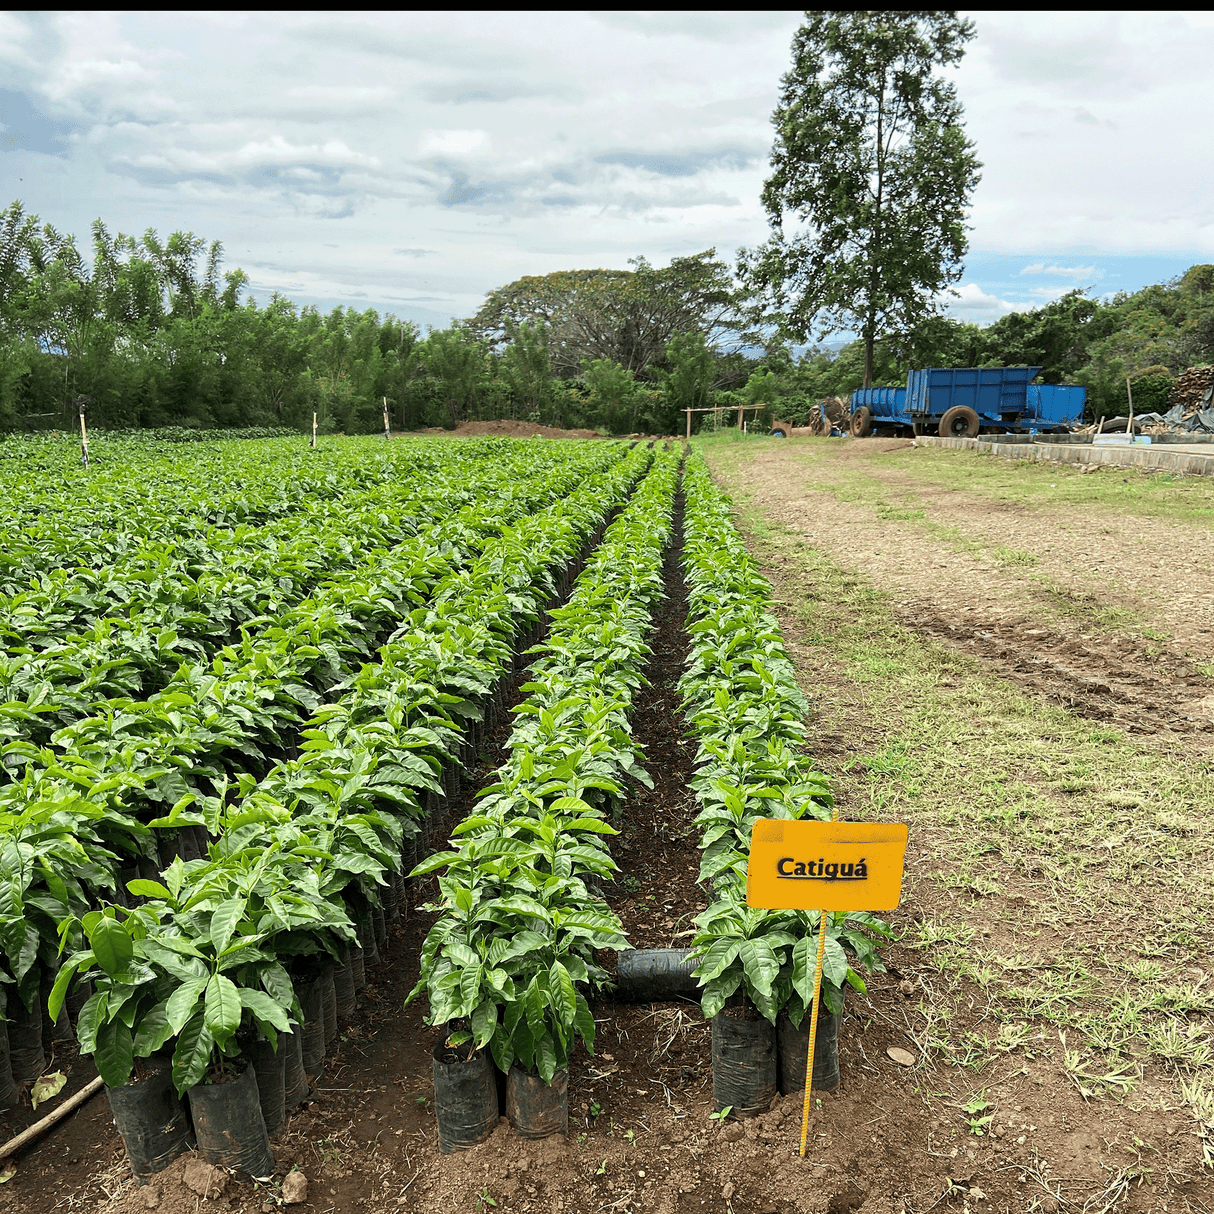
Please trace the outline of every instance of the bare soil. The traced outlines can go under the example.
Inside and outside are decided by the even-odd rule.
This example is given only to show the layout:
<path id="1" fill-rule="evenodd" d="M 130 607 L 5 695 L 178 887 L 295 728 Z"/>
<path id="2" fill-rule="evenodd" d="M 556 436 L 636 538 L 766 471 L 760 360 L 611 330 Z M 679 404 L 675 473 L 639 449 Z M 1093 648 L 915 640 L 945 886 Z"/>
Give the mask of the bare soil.
<path id="1" fill-rule="evenodd" d="M 980 1079 L 996 1115 L 976 1135 L 960 1105 L 973 1088 L 966 1077 L 926 1065 L 917 1004 L 931 999 L 934 976 L 912 950 L 896 945 L 865 995 L 850 995 L 840 1034 L 841 1086 L 814 1100 L 806 1159 L 799 1158 L 801 1096 L 778 1098 L 767 1114 L 743 1123 L 713 1119 L 709 1031 L 696 1004 L 596 1005 L 597 1055 L 577 1054 L 570 1069 L 570 1134 L 533 1143 L 516 1136 L 504 1120 L 489 1140 L 465 1154 L 438 1154 L 429 1059 L 440 1032 L 424 1025 L 418 1002 L 402 1011 L 429 918 L 411 908 L 396 927 L 312 1103 L 294 1113 L 273 1143 L 278 1169 L 270 1185 L 227 1184 L 204 1195 L 189 1183 L 184 1159 L 143 1187 L 133 1184 L 103 1096 L 95 1099 L 20 1158 L 0 1207 L 15 1214 L 84 1209 L 104 1214 L 196 1214 L 212 1207 L 250 1213 L 278 1208 L 285 1173 L 298 1168 L 309 1181 L 303 1211 L 417 1211 L 421 1214 L 492 1211 L 654 1211 L 663 1214 L 899 1214 L 935 1211 L 1211 1211 L 1214 1185 L 1197 1162 L 1192 1122 L 1144 1084 L 1134 1105 L 1086 1102 L 1031 1050 L 1000 1058 Z M 1165 645 L 1157 655 L 1108 651 L 1095 630 L 1059 623 L 1035 632 L 1018 572 L 915 540 L 916 532 L 878 526 L 870 509 L 804 490 L 805 471 L 774 445 L 758 457 L 746 480 L 761 507 L 900 596 L 902 618 L 989 661 L 1034 693 L 1103 719 L 1134 720 L 1140 728 L 1190 729 L 1204 745 L 1205 717 L 1178 704 L 1211 693 L 1187 654 Z M 675 689 L 684 651 L 682 581 L 672 559 L 647 688 L 635 707 L 634 728 L 646 749 L 655 787 L 630 801 L 612 848 L 622 870 L 608 895 L 637 947 L 682 945 L 705 896 L 695 881 L 694 803 L 686 788 L 691 757 Z M 1004 546 L 1031 548 L 1064 585 L 1077 544 L 1112 564 L 1115 577 L 1131 572 L 1095 529 L 1063 535 L 1051 521 L 945 496 L 931 508 Z M 911 871 L 896 925 L 906 929 L 934 912 L 941 895 Z M 504 725 L 483 754 L 476 776 L 450 807 L 449 822 L 462 818 L 502 757 Z M 840 767 L 847 762 L 849 719 L 837 734 L 823 721 L 817 742 Z M 954 1011 L 968 1029 L 993 1036 L 1000 1027 L 973 999 Z M 1126 596 L 1165 591 L 1167 573 L 1148 564 Z M 776 563 L 765 570 L 782 598 L 793 602 L 799 589 L 789 571 Z M 38 1118 L 27 1106 L 0 1116 L 2 1139 Z M 70 1048 L 63 1062 L 76 1088 L 94 1073 Z M 1148 1183 L 1131 1181 L 1143 1140 L 1153 1144 Z M 794 616 L 781 617 L 794 657 L 805 652 Z M 889 1056 L 892 1046 L 909 1051 L 917 1065 L 910 1070 Z M 409 891 L 414 909 L 433 892 L 425 880 Z M 1186 578 L 1185 593 L 1210 593 L 1214 586 Z M 865 461 L 880 456 L 882 440 L 868 440 Z M 806 683 L 830 680 L 830 672 L 806 670 Z M 1015 923 L 991 926 L 1014 937 Z"/>
<path id="2" fill-rule="evenodd" d="M 619 437 L 650 440 L 661 437 L 636 433 L 624 436 L 612 436 L 588 429 L 560 429 L 527 421 L 504 419 L 497 420 L 461 422 L 454 430 L 432 427 L 410 432 L 402 432 L 393 436 L 402 437 L 409 434 L 442 435 L 465 437 L 497 436 L 520 438 L 535 438 L 580 440 Z"/>
<path id="3" fill-rule="evenodd" d="M 885 516 L 868 501 L 847 501 L 815 485 L 822 473 L 807 470 L 792 443 L 749 450 L 745 478 L 730 480 L 769 518 L 799 532 L 816 549 L 860 573 L 895 598 L 900 622 L 983 658 L 1030 693 L 1086 716 L 1141 733 L 1163 730 L 1203 734 L 1214 733 L 1214 682 L 1196 668 L 1214 659 L 1214 529 L 1179 526 L 1159 519 L 1089 510 L 1061 512 L 939 486 L 881 458 L 914 447 L 910 439 L 871 439 L 833 444 L 832 457 L 843 467 L 853 466 L 879 481 L 893 502 L 920 511 L 937 530 L 928 534 L 917 520 Z M 1126 626 L 1110 627 L 1101 620 L 1110 611 Z M 963 545 L 936 539 L 942 533 L 964 536 Z"/>

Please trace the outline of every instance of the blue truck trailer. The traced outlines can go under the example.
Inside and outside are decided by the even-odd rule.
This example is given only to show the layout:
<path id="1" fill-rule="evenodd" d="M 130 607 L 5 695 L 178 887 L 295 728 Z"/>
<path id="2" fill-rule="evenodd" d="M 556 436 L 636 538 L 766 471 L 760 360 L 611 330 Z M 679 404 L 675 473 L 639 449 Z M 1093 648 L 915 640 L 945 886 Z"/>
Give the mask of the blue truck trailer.
<path id="1" fill-rule="evenodd" d="M 1009 367 L 1005 368 L 929 368 L 909 372 L 906 388 L 865 388 L 852 393 L 850 432 L 858 438 L 879 431 L 950 437 L 975 437 L 981 432 L 1030 432 L 1069 428 L 1082 419 L 1087 390 L 1081 387 L 1030 384 L 1041 367 Z"/>

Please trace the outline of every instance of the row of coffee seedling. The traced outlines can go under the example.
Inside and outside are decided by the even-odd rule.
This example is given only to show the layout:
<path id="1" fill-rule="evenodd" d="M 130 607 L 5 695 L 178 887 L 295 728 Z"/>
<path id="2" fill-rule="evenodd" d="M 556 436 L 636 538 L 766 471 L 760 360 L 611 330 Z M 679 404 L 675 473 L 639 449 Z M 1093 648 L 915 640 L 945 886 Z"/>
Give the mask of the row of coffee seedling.
<path id="1" fill-rule="evenodd" d="M 204 828 L 211 838 L 205 858 L 173 860 L 154 880 L 147 876 L 129 888 L 143 901 L 134 907 L 81 912 L 106 887 L 121 860 L 121 842 L 147 837 L 147 826 L 123 812 L 121 784 L 71 783 L 74 773 L 57 764 L 25 771 L 23 800 L 0 824 L 5 857 L 19 861 L 32 845 L 46 844 L 39 880 L 25 885 L 26 904 L 43 904 L 43 929 L 61 921 L 68 944 L 78 915 L 88 943 L 64 964 L 52 1007 L 54 1012 L 73 972 L 100 984 L 81 1011 L 80 1034 L 109 1082 L 120 1082 L 135 1060 L 172 1050 L 172 1077 L 180 1091 L 241 1051 L 241 1027 L 269 1037 L 304 1019 L 292 979 L 312 982 L 318 958 L 344 958 L 356 919 L 373 917 L 384 877 L 400 865 L 401 845 L 420 825 L 425 801 L 433 810 L 444 765 L 450 770 L 464 741 L 458 729 L 476 722 L 511 660 L 510 639 L 538 618 L 554 584 L 615 503 L 625 495 L 647 457 L 636 452 L 554 506 L 507 528 L 469 566 L 438 583 L 429 606 L 412 611 L 380 651 L 383 661 L 365 665 L 303 728 L 299 758 L 278 762 L 259 780 L 247 775 L 209 795 L 188 794 L 151 826 L 165 831 Z M 28 935 L 12 953 L 26 994 L 33 960 L 25 955 Z M 62 871 L 74 864 L 85 880 L 65 880 Z"/>
<path id="2" fill-rule="evenodd" d="M 578 1039 L 593 1052 L 594 1020 L 585 995 L 602 985 L 607 976 L 596 960 L 595 949 L 626 947 L 619 920 L 602 899 L 600 882 L 616 868 L 604 843 L 631 784 L 649 782 L 629 730 L 628 715 L 647 655 L 652 614 L 664 594 L 662 567 L 677 480 L 678 456 L 663 452 L 588 561 L 567 604 L 552 611 L 548 638 L 536 648 L 509 745 L 510 757 L 481 795 L 477 808 L 453 831 L 454 850 L 432 856 L 416 873 L 438 873 L 437 920 L 423 945 L 420 978 L 411 996 L 427 992 L 429 1022 L 446 1026 L 448 1035 L 434 1058 L 440 1144 L 444 1150 L 478 1141 L 496 1125 L 499 1106 L 493 1063 L 506 1078 L 505 1108 L 523 1134 L 537 1136 L 563 1129 L 567 1121 L 567 1065 Z"/>
<path id="3" fill-rule="evenodd" d="M 693 785 L 699 806 L 702 858 L 700 876 L 711 889 L 712 904 L 698 917 L 693 946 L 704 1014 L 713 1022 L 714 1094 L 719 1110 L 730 1106 L 739 1116 L 764 1111 L 779 1085 L 786 1091 L 804 1087 L 808 1034 L 806 1014 L 813 1004 L 819 912 L 754 909 L 746 904 L 746 880 L 751 834 L 757 819 L 831 818 L 830 785 L 804 750 L 810 708 L 799 687 L 771 609 L 770 589 L 732 520 L 729 500 L 712 482 L 703 460 L 693 455 L 685 473 L 684 560 L 688 585 L 690 653 L 680 686 L 684 709 L 698 744 Z M 815 1085 L 829 1088 L 839 1081 L 834 1044 L 845 984 L 864 990 L 858 968 L 882 969 L 876 946 L 890 928 L 869 914 L 828 914 Z"/>

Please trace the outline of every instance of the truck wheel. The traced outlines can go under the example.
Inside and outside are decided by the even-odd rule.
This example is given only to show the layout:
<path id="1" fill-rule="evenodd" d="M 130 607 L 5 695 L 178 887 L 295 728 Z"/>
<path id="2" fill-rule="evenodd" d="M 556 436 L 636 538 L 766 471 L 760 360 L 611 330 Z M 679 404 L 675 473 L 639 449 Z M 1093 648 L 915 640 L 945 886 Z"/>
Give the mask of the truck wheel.
<path id="1" fill-rule="evenodd" d="M 941 437 L 963 438 L 976 437 L 980 429 L 980 422 L 977 413 L 967 406 L 955 406 L 944 413 L 939 424 L 939 433 Z"/>
<path id="2" fill-rule="evenodd" d="M 926 421 L 917 418 L 912 421 L 912 432 L 915 437 L 923 437 L 929 435 L 929 426 Z"/>
<path id="3" fill-rule="evenodd" d="M 851 415 L 850 432 L 854 437 L 867 437 L 873 433 L 872 412 L 865 406 L 861 406 Z"/>

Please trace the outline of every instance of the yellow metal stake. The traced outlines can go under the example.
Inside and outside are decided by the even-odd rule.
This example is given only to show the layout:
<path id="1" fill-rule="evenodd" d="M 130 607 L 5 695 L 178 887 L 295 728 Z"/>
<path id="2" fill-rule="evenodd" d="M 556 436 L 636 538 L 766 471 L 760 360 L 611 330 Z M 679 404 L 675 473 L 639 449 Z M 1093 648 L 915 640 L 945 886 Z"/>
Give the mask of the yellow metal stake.
<path id="1" fill-rule="evenodd" d="M 827 922 L 826 917 L 828 912 L 820 911 L 820 924 L 815 972 L 814 995 L 807 1055 L 805 1090 L 803 1106 L 803 1118 L 800 1148 L 800 1157 L 805 1157 L 808 1130 L 814 1056 L 820 999 Z"/>
<path id="2" fill-rule="evenodd" d="M 821 910 L 813 994 L 813 1002 L 807 1055 L 805 1089 L 803 1105 L 802 1128 L 800 1147 L 800 1157 L 804 1158 L 806 1151 L 812 1084 L 812 1077 L 819 1009 L 821 998 L 821 986 L 824 963 L 824 953 L 827 923 L 827 910 Z M 832 807 L 832 821 L 839 822 L 839 813 L 837 804 Z"/>

